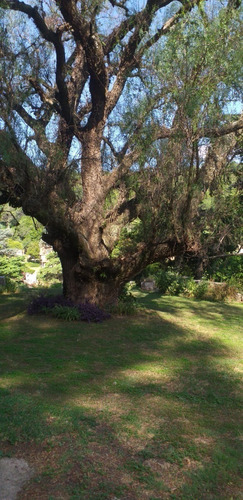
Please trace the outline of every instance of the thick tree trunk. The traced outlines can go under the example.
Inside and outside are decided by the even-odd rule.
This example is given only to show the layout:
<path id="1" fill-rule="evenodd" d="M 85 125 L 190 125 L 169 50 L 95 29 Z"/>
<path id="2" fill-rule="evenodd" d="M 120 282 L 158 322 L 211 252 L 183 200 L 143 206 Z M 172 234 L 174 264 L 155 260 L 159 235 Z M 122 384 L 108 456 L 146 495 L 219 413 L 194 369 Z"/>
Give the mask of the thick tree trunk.
<path id="1" fill-rule="evenodd" d="M 93 259 L 87 256 L 86 250 L 75 245 L 74 239 L 72 245 L 67 245 L 67 240 L 62 241 L 56 240 L 51 243 L 58 254 L 62 265 L 63 275 L 63 290 L 64 296 L 70 299 L 75 303 L 82 303 L 86 301 L 90 302 L 102 307 L 116 304 L 122 288 L 126 282 L 133 278 L 152 261 L 155 262 L 161 261 L 182 251 L 181 245 L 174 242 L 169 242 L 158 246 L 154 249 L 154 253 L 146 252 L 145 244 L 139 246 L 133 256 L 129 255 L 116 259 L 109 258 Z"/>
<path id="2" fill-rule="evenodd" d="M 87 302 L 95 304 L 101 308 L 117 304 L 120 288 L 115 282 L 110 281 L 106 281 L 102 282 L 94 278 L 89 281 L 84 279 L 82 280 L 80 276 L 75 279 L 75 276 L 72 276 L 72 279 L 68 278 L 68 284 L 69 285 L 65 284 L 65 296 L 72 300 L 75 304 Z M 65 282 L 65 276 L 63 276 L 64 280 Z"/>
<path id="3" fill-rule="evenodd" d="M 63 290 L 64 296 L 70 299 L 75 303 L 82 303 L 88 301 L 89 303 L 93 303 L 101 307 L 114 304 L 117 302 L 122 285 L 116 276 L 113 275 L 105 265 L 102 273 L 102 265 L 95 266 L 90 263 L 82 264 L 82 259 L 78 254 L 67 252 L 61 252 L 59 255 L 61 261 L 63 272 Z"/>

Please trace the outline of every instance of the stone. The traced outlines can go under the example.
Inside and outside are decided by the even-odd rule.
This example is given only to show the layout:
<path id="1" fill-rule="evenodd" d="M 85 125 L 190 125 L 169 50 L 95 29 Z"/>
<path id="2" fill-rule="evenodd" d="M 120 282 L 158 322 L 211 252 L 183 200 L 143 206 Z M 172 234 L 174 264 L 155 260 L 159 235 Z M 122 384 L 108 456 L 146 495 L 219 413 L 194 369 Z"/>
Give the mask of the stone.
<path id="1" fill-rule="evenodd" d="M 154 279 L 148 278 L 141 282 L 141 289 L 145 291 L 157 291 L 157 289 L 156 284 Z"/>
<path id="2" fill-rule="evenodd" d="M 24 459 L 10 458 L 2 458 L 0 461 L 0 500 L 17 500 L 17 495 L 24 485 L 32 476 L 34 472 L 28 464 Z"/>

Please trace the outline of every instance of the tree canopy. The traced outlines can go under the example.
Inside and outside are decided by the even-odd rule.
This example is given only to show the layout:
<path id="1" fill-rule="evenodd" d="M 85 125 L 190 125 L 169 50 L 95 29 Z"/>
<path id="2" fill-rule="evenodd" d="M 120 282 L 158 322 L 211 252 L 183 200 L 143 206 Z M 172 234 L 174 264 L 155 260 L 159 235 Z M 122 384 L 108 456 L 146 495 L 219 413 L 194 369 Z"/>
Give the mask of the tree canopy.
<path id="1" fill-rule="evenodd" d="M 25 214 L 36 218 L 46 227 L 43 237 L 58 253 L 62 264 L 65 295 L 77 301 L 86 299 L 101 304 L 114 300 L 121 286 L 149 263 L 179 254 L 200 252 L 203 243 L 200 224 L 201 204 L 206 193 L 216 192 L 221 178 L 235 159 L 238 167 L 243 123 L 239 110 L 242 89 L 240 59 L 242 32 L 237 0 L 222 4 L 216 0 L 211 3 L 194 0 L 99 1 L 93 0 L 0 0 L 1 23 L 0 46 L 1 57 L 0 202 L 23 208 Z"/>

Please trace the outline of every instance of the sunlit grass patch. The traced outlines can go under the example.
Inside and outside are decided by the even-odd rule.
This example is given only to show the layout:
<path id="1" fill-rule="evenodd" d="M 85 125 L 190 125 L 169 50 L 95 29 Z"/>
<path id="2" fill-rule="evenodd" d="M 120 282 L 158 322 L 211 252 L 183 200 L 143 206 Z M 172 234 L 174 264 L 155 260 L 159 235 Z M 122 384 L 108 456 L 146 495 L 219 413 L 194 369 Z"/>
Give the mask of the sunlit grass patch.
<path id="1" fill-rule="evenodd" d="M 12 305 L 11 317 L 3 316 L 0 333 L 0 453 L 25 457 L 36 469 L 36 476 L 26 488 L 24 499 L 41 497 L 99 499 L 124 498 L 139 499 L 204 499 L 206 494 L 209 499 L 239 499 L 241 452 L 240 448 L 241 382 L 241 366 L 242 344 L 240 336 L 242 306 L 238 305 L 203 303 L 201 309 L 199 302 L 177 297 L 160 297 L 155 294 L 141 294 L 140 301 L 144 308 L 140 315 L 123 319 L 114 317 L 108 322 L 100 324 L 72 324 L 44 317 L 28 317 L 23 310 L 19 312 L 19 301 L 14 305 L 14 299 L 8 299 Z"/>

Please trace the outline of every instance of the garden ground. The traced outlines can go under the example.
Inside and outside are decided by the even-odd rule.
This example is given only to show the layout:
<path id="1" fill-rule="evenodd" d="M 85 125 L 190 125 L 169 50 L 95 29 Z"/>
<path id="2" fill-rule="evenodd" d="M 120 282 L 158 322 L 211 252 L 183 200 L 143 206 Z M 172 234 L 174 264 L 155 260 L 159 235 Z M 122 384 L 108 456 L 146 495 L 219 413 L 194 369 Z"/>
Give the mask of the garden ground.
<path id="1" fill-rule="evenodd" d="M 160 500 L 241 499 L 241 441 L 240 437 L 242 345 L 242 305 L 204 302 L 178 297 L 161 297 L 157 294 L 137 292 L 139 302 L 143 308 L 135 317 L 115 317 L 100 324 L 68 323 L 45 316 L 28 317 L 25 309 L 28 298 L 25 294 L 1 295 L 0 300 L 1 327 L 0 334 L 0 457 L 24 458 L 36 472 L 20 493 L 19 500 L 104 500 Z"/>

